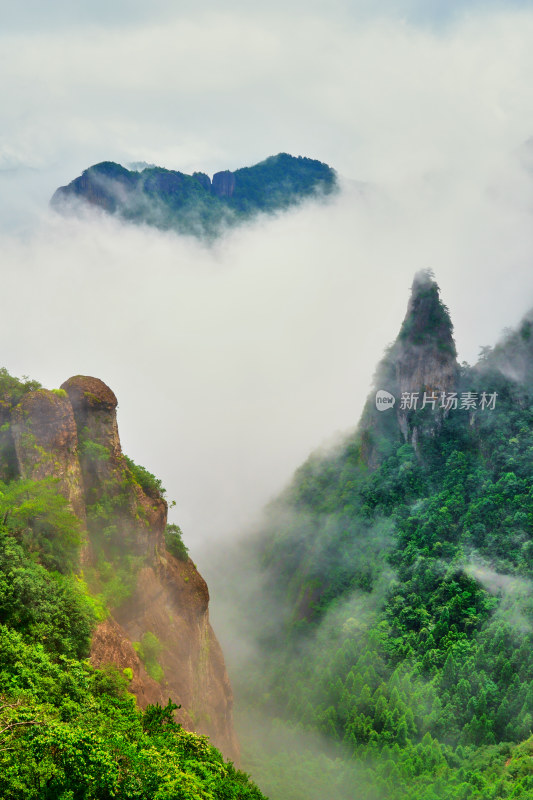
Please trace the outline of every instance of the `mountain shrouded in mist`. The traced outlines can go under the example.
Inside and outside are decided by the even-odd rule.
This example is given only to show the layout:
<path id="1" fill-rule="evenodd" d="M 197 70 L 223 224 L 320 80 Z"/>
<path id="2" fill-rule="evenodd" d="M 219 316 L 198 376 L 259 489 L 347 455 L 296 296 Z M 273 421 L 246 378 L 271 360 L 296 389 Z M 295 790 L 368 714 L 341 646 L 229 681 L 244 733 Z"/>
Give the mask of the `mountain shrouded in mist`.
<path id="1" fill-rule="evenodd" d="M 326 196 L 336 189 L 336 174 L 332 168 L 317 160 L 281 153 L 253 166 L 242 168 L 232 172 L 228 170 L 216 173 L 211 180 L 206 173 L 196 172 L 191 175 L 158 167 L 146 167 L 140 171 L 131 171 L 114 162 L 104 162 L 92 166 L 66 186 L 58 188 L 51 200 L 53 207 L 63 210 L 74 201 L 83 201 L 130 222 L 143 223 L 162 229 L 172 229 L 182 233 L 211 238 L 222 232 L 226 227 L 238 224 L 261 213 L 271 213 L 289 208 L 308 198 Z"/>
<path id="2" fill-rule="evenodd" d="M 416 450 L 418 437 L 422 429 L 436 427 L 449 410 L 441 403 L 442 394 L 446 396 L 457 388 L 459 369 L 457 362 L 452 323 L 447 309 L 440 300 L 438 288 L 429 271 L 422 271 L 415 276 L 406 314 L 397 338 L 379 365 L 375 375 L 376 391 L 386 391 L 398 400 L 393 407 L 394 414 L 386 414 L 372 396 L 367 400 L 360 426 L 361 440 L 365 462 L 372 468 L 381 460 L 380 446 L 387 450 L 393 442 L 410 442 Z M 414 403 L 401 402 L 401 398 L 419 392 L 418 405 L 422 405 L 425 391 L 427 407 L 434 412 L 425 420 L 415 413 L 418 409 L 411 407 Z"/>
<path id="3" fill-rule="evenodd" d="M 0 797 L 73 800 L 152 798 L 262 798 L 258 790 L 217 751 L 204 734 L 232 760 L 240 757 L 232 721 L 233 698 L 221 650 L 209 622 L 207 586 L 187 552 L 178 525 L 167 525 L 167 504 L 161 482 L 122 453 L 116 418 L 117 397 L 100 379 L 77 375 L 52 392 L 33 381 L 19 381 L 0 369 Z"/>
<path id="4" fill-rule="evenodd" d="M 492 351 L 486 347 L 477 366 L 458 365 L 451 321 L 431 272 L 416 275 L 406 316 L 397 337 L 382 359 L 358 429 L 332 451 L 314 453 L 295 475 L 285 492 L 269 506 L 259 530 L 228 556 L 228 573 L 218 589 L 233 623 L 224 636 L 230 644 L 239 625 L 247 659 L 231 666 L 245 761 L 271 800 L 327 797 L 331 800 L 489 800 L 533 797 L 533 497 L 533 395 L 530 315 Z"/>
<path id="5" fill-rule="evenodd" d="M 473 367 L 457 363 L 452 321 L 431 271 L 416 274 L 405 318 L 380 364 L 358 428 L 333 449 L 314 453 L 299 469 L 284 493 L 270 504 L 258 529 L 235 545 L 225 542 L 213 550 L 220 633 L 236 694 L 237 726 L 244 764 L 272 800 L 530 800 L 533 795 L 533 360 L 530 313 Z M 227 757 L 239 756 L 232 720 L 232 694 L 222 653 L 209 623 L 207 586 L 189 557 L 178 526 L 166 524 L 167 507 L 160 481 L 122 454 L 116 419 L 116 396 L 96 378 L 75 375 L 54 392 L 1 371 L 0 385 L 0 795 L 7 798 L 190 800 L 262 798 L 260 791 L 198 732 L 208 734 Z"/>

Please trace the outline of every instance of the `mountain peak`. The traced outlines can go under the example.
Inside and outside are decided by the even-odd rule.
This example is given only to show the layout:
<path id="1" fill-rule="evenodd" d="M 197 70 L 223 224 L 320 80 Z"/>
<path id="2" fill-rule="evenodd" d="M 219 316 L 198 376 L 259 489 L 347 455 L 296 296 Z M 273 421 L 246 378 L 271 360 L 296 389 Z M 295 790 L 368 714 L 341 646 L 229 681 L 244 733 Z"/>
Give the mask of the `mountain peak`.
<path id="1" fill-rule="evenodd" d="M 457 354 L 453 334 L 453 327 L 448 309 L 441 300 L 439 287 L 431 270 L 423 270 L 415 274 L 405 317 L 402 323 L 398 336 L 378 368 L 376 378 L 378 384 L 389 383 L 389 391 L 399 394 L 429 391 L 450 392 L 456 384 L 458 368 L 456 358 Z"/>
<path id="2" fill-rule="evenodd" d="M 327 196 L 338 188 L 336 173 L 331 167 L 317 160 L 281 153 L 250 167 L 218 172 L 211 179 L 205 173 L 195 172 L 191 175 L 158 167 L 146 167 L 141 170 L 129 170 L 118 164 L 107 161 L 91 166 L 67 185 L 57 189 L 51 200 L 52 206 L 64 213 L 81 202 L 97 208 L 130 223 L 147 224 L 164 230 L 171 229 L 180 233 L 211 239 L 224 232 L 227 228 L 253 218 L 261 213 L 274 213 L 285 210 L 308 199 Z"/>
<path id="3" fill-rule="evenodd" d="M 406 313 L 396 340 L 388 350 L 376 370 L 374 391 L 367 401 L 360 426 L 365 459 L 370 466 L 376 466 L 391 441 L 400 436 L 416 448 L 420 434 L 425 430 L 433 431 L 446 413 L 441 402 L 443 395 L 447 395 L 457 390 L 459 370 L 450 314 L 440 297 L 440 289 L 431 270 L 424 270 L 415 274 Z M 394 403 L 378 408 L 377 394 L 394 397 Z M 420 410 L 426 412 L 424 419 L 419 416 Z"/>
<path id="4" fill-rule="evenodd" d="M 456 350 L 453 335 L 453 327 L 448 309 L 440 299 L 440 290 L 431 270 L 422 270 L 415 274 L 412 286 L 406 314 L 399 333 L 397 341 L 401 346 L 420 347 L 456 357 Z"/>

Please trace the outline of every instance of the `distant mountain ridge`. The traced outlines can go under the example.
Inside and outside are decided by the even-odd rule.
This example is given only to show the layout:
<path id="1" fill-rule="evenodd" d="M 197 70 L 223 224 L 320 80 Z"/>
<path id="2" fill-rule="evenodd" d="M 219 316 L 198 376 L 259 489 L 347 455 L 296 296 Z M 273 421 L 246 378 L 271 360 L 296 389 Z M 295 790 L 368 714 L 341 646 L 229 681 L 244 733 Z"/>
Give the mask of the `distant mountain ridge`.
<path id="1" fill-rule="evenodd" d="M 58 188 L 51 199 L 51 206 L 63 212 L 76 201 L 82 201 L 128 221 L 205 238 L 214 238 L 226 228 L 240 223 L 261 213 L 272 213 L 287 209 L 309 198 L 327 196 L 337 189 L 337 175 L 331 167 L 317 160 L 281 153 L 252 166 L 233 171 L 227 170 L 214 174 L 212 179 L 204 172 L 196 172 L 191 175 L 158 167 L 147 167 L 141 171 L 129 170 L 119 164 L 107 161 L 91 166 L 66 186 Z"/>

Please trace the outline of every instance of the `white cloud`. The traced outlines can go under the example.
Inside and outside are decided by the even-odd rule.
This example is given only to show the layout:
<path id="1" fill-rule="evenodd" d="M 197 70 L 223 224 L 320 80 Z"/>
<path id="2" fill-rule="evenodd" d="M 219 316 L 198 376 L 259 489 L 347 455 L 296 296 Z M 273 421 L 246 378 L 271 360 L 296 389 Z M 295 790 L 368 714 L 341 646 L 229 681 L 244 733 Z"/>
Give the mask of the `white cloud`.
<path id="1" fill-rule="evenodd" d="M 113 157 L 120 160 L 144 159 L 183 169 L 236 167 L 281 150 L 323 158 L 348 176 L 374 180 L 395 179 L 437 168 L 487 165 L 503 147 L 515 146 L 533 130 L 531 87 L 533 15 L 530 11 L 475 13 L 443 31 L 429 30 L 390 18 L 367 19 L 321 10 L 315 6 L 305 12 L 280 7 L 190 11 L 136 25 L 85 28 L 8 32 L 0 36 L 4 64 L 0 82 L 4 102 L 0 111 L 2 136 L 0 152 L 26 163 L 67 163 L 62 172 L 66 180 L 74 163 L 78 172 L 90 161 Z"/>
<path id="2" fill-rule="evenodd" d="M 119 395 L 121 432 L 127 452 L 165 479 L 187 538 L 231 534 L 278 488 L 308 452 L 329 436 L 356 423 L 378 358 L 399 329 L 413 273 L 432 266 L 455 321 L 460 354 L 470 360 L 533 303 L 531 185 L 515 153 L 532 132 L 533 12 L 476 10 L 443 26 L 424 27 L 389 16 L 349 12 L 341 2 L 327 12 L 319 5 L 256 9 L 231 5 L 222 12 L 208 5 L 200 11 L 182 4 L 174 13 L 163 3 L 149 21 L 138 10 L 121 26 L 104 15 L 99 24 L 28 28 L 18 18 L 0 37 L 5 68 L 0 73 L 0 237 L 4 307 L 0 322 L 4 364 L 15 374 L 27 373 L 52 386 L 78 372 L 102 376 Z M 326 207 L 314 205 L 234 231 L 211 249 L 173 235 L 122 226 L 109 219 L 64 220 L 45 210 L 53 190 L 99 159 L 142 160 L 184 170 L 237 168 L 282 150 L 323 159 L 347 176 L 372 182 L 364 196 L 349 182 L 342 196 Z"/>

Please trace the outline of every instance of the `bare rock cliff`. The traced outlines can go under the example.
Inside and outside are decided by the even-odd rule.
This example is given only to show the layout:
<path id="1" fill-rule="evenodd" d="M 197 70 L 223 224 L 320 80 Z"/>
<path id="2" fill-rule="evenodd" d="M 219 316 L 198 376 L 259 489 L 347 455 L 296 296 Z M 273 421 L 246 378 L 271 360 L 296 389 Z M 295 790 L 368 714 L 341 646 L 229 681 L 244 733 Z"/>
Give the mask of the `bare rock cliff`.
<path id="1" fill-rule="evenodd" d="M 236 181 L 234 173 L 228 170 L 214 173 L 212 183 L 212 192 L 219 197 L 232 197 L 235 189 L 235 185 Z"/>
<path id="2" fill-rule="evenodd" d="M 130 462 L 122 453 L 116 417 L 117 398 L 108 386 L 94 377 L 76 376 L 65 382 L 57 393 L 40 389 L 29 393 L 11 410 L 0 407 L 0 413 L 10 418 L 10 429 L 19 475 L 36 479 L 54 477 L 88 534 L 82 557 L 83 573 L 93 593 L 104 598 L 109 613 L 97 626 L 92 642 L 91 661 L 96 667 L 111 664 L 132 673 L 130 688 L 141 707 L 157 702 L 166 705 L 169 698 L 181 706 L 175 716 L 187 729 L 207 734 L 226 757 L 238 762 L 239 750 L 232 723 L 232 693 L 221 650 L 209 621 L 209 595 L 207 585 L 189 557 L 182 560 L 169 553 L 165 545 L 167 505 L 153 476 Z"/>

